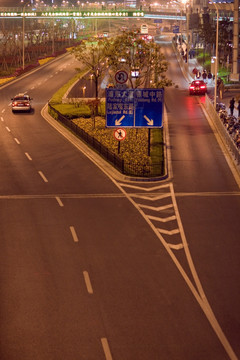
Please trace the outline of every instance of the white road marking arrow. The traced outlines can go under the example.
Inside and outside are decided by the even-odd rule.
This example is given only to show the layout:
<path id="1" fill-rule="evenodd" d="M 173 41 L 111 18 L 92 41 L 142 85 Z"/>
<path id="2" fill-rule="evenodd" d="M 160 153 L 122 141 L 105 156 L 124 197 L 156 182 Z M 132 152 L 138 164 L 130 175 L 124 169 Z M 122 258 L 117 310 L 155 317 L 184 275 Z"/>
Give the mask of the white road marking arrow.
<path id="1" fill-rule="evenodd" d="M 115 121 L 115 125 L 117 126 L 121 125 L 122 120 L 126 117 L 125 116 L 124 114 L 120 119 Z"/>
<path id="2" fill-rule="evenodd" d="M 154 121 L 152 119 L 150 120 L 145 114 L 144 117 L 147 121 L 148 126 L 149 125 L 153 125 Z"/>

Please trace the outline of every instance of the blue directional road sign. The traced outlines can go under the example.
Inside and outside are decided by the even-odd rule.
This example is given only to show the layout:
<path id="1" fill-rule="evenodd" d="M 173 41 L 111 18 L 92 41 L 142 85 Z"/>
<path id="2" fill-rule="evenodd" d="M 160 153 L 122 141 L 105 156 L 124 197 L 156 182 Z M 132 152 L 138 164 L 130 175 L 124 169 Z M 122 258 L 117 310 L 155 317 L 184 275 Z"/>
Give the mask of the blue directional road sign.
<path id="1" fill-rule="evenodd" d="M 135 89 L 135 127 L 155 127 L 159 128 L 163 126 L 163 111 L 164 89 Z"/>
<path id="2" fill-rule="evenodd" d="M 106 90 L 106 119 L 107 121 L 106 126 L 109 127 L 134 127 L 134 90 L 132 89 L 121 90 L 116 88 L 110 88 Z"/>
<path id="3" fill-rule="evenodd" d="M 179 26 L 175 25 L 174 27 L 173 25 L 173 33 L 179 33 L 180 31 L 179 30 Z"/>
<path id="4" fill-rule="evenodd" d="M 140 127 L 153 128 L 151 127 L 159 128 L 163 126 L 164 89 L 129 89 L 123 90 L 115 88 L 106 89 L 106 127 Z"/>

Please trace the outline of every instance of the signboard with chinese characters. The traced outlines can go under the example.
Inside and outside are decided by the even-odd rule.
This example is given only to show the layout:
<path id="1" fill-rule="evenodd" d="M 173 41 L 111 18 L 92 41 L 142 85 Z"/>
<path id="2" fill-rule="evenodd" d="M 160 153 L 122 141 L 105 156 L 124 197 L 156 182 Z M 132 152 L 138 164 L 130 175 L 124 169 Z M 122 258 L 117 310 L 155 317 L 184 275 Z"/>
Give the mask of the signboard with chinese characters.
<path id="1" fill-rule="evenodd" d="M 163 126 L 164 89 L 131 89 L 121 90 L 114 88 L 110 89 L 106 89 L 106 127 L 134 127 L 159 128 Z"/>
<path id="2" fill-rule="evenodd" d="M 180 26 L 174 25 L 173 28 L 173 33 L 179 33 L 180 32 L 179 27 Z"/>
<path id="3" fill-rule="evenodd" d="M 134 127 L 134 89 L 129 89 L 123 90 L 115 88 L 106 89 L 106 114 L 107 122 L 106 126 L 109 127 Z"/>

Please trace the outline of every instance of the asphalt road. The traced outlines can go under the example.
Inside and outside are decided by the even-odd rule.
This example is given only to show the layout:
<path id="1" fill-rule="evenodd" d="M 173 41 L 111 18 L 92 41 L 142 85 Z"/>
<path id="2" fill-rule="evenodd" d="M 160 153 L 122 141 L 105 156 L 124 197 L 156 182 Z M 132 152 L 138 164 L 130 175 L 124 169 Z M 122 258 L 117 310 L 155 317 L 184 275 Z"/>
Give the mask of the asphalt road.
<path id="1" fill-rule="evenodd" d="M 196 97 L 188 97 L 186 86 L 169 43 L 163 43 L 165 55 L 171 58 L 170 74 L 181 87 L 166 90 L 166 99 L 173 174 L 166 182 L 146 183 L 132 183 L 117 181 L 103 171 L 46 122 L 39 112 L 53 93 L 73 75 L 76 64 L 70 54 L 18 81 L 0 89 L 0 230 L 0 315 L 0 360 L 70 360 L 74 359 L 89 360 L 213 360 L 236 359 L 240 356 L 239 333 L 240 316 L 239 265 L 239 234 L 237 220 L 240 207 L 239 190 Z M 30 114 L 12 114 L 9 106 L 10 98 L 20 91 L 28 91 L 33 98 L 34 112 Z"/>

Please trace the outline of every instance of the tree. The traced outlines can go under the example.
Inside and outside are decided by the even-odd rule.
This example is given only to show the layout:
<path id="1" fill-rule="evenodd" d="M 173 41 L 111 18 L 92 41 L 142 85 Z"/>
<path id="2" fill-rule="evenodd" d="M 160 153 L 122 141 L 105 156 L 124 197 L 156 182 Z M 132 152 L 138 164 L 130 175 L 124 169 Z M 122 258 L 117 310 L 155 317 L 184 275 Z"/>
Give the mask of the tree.
<path id="1" fill-rule="evenodd" d="M 218 41 L 219 55 L 220 53 L 219 59 L 222 58 L 223 62 L 227 62 L 227 57 L 231 55 L 231 48 L 230 41 L 232 38 L 232 23 L 226 18 L 221 19 L 223 20 L 219 20 L 219 28 Z M 199 29 L 199 34 L 200 38 L 204 43 L 204 49 L 207 49 L 209 47 L 213 50 L 209 52 L 213 55 L 215 55 L 214 50 L 215 52 L 216 34 L 216 24 L 204 21 L 201 25 Z"/>
<path id="2" fill-rule="evenodd" d="M 95 85 L 95 92 L 96 104 L 98 103 L 98 90 L 99 82 L 105 74 L 107 66 L 105 59 L 105 47 L 104 40 L 96 40 L 94 41 L 82 41 L 82 43 L 73 49 L 72 52 L 78 60 L 88 68 L 90 72 Z M 96 105 L 96 114 L 98 108 Z M 79 70 L 81 69 L 76 69 Z"/>
<path id="3" fill-rule="evenodd" d="M 232 24 L 228 18 L 224 18 L 220 21 L 219 22 L 219 51 L 220 55 L 219 58 L 223 61 L 221 62 L 225 63 L 227 62 L 227 58 L 231 55 L 232 49 L 230 45 L 233 38 L 233 31 Z"/>
<path id="4" fill-rule="evenodd" d="M 211 50 L 214 46 L 216 42 L 216 35 L 215 26 L 212 24 L 208 22 L 205 21 L 200 25 L 199 30 L 199 36 L 202 41 L 203 41 L 204 45 L 204 50 L 205 50 L 210 47 L 209 51 L 211 54 Z"/>
<path id="5" fill-rule="evenodd" d="M 168 68 L 168 64 L 160 50 L 161 50 L 160 45 L 153 42 L 147 42 L 141 38 L 139 33 L 133 32 L 126 32 L 116 37 L 108 40 L 105 44 L 105 51 L 110 69 L 114 72 L 121 69 L 125 70 L 130 75 L 133 70 L 139 71 L 139 76 L 134 80 L 129 75 L 130 84 L 132 88 L 137 88 L 141 86 L 158 88 L 168 86 L 172 84 L 171 80 L 167 79 L 165 74 Z"/>

